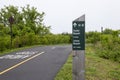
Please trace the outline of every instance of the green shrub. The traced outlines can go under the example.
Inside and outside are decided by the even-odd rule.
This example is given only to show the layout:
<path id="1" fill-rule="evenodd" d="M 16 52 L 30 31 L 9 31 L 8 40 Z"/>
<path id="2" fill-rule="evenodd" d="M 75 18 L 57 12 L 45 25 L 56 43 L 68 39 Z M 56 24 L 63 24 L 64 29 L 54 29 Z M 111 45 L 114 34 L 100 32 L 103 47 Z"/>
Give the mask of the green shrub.
<path id="1" fill-rule="evenodd" d="M 11 40 L 10 36 L 3 37 L 5 38 L 5 45 L 6 49 L 10 49 L 11 47 Z"/>
<path id="2" fill-rule="evenodd" d="M 101 33 L 97 32 L 90 32 L 86 33 L 86 41 L 87 43 L 91 43 L 95 44 L 100 41 L 100 39 Z"/>
<path id="3" fill-rule="evenodd" d="M 5 38 L 1 37 L 0 40 L 0 50 L 1 52 L 5 50 L 6 49 L 5 44 Z"/>
<path id="4" fill-rule="evenodd" d="M 16 36 L 18 37 L 15 37 L 14 41 L 13 39 L 13 46 L 14 48 L 18 48 L 22 46 L 21 44 L 20 37 Z"/>
<path id="5" fill-rule="evenodd" d="M 119 39 L 120 41 L 119 37 L 115 37 L 111 35 L 102 35 L 101 40 L 102 41 L 98 44 L 95 45 L 97 46 L 95 46 L 97 50 L 96 52 L 99 56 L 103 58 L 112 60 L 120 62 L 120 43 Z"/>

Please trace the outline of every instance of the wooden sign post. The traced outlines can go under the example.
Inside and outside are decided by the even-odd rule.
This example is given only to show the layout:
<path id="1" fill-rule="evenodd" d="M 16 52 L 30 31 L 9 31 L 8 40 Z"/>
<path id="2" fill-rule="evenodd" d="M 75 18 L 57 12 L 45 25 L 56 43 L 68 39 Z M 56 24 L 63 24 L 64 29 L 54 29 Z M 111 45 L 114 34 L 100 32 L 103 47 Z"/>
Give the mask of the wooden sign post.
<path id="1" fill-rule="evenodd" d="M 72 30 L 72 34 L 73 40 L 72 44 L 73 54 L 73 80 L 85 80 L 85 15 L 82 16 L 73 21 L 72 26 L 73 27 Z"/>
<path id="2" fill-rule="evenodd" d="M 12 48 L 12 35 L 13 37 L 12 28 L 12 24 L 14 23 L 14 19 L 11 15 L 8 20 L 9 20 L 10 25 L 11 37 L 11 50 Z"/>

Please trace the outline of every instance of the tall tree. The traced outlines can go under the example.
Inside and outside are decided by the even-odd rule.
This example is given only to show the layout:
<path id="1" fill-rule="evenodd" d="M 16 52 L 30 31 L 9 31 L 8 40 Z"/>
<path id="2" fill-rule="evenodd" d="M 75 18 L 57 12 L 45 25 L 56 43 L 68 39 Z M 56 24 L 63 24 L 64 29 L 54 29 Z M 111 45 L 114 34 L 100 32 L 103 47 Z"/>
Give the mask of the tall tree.
<path id="1" fill-rule="evenodd" d="M 43 17 L 45 13 L 43 12 L 41 13 L 37 12 L 37 9 L 33 7 L 31 9 L 29 5 L 26 6 L 28 7 L 23 7 L 22 10 L 23 14 L 22 12 L 23 16 L 23 19 L 26 27 L 30 27 L 35 33 L 36 34 L 41 33 L 38 31 L 44 30 L 43 29 L 45 26 L 44 27 L 42 21 L 43 23 Z M 40 29 L 41 30 L 39 30 L 39 29 Z"/>
<path id="2" fill-rule="evenodd" d="M 6 26 L 8 26 L 9 23 L 8 20 L 10 16 L 14 17 L 16 21 L 17 16 L 16 18 L 16 16 L 19 14 L 18 7 L 16 7 L 9 5 L 11 6 L 5 6 L 5 8 L 2 8 L 0 11 L 0 22 L 4 24 Z"/>
<path id="3" fill-rule="evenodd" d="M 39 13 L 35 7 L 31 7 L 28 5 L 25 7 L 21 7 L 21 11 L 18 10 L 18 7 L 14 6 L 10 6 L 12 5 L 9 6 L 5 6 L 5 8 L 2 8 L 0 11 L 0 23 L 4 24 L 4 25 L 6 28 L 9 24 L 8 20 L 11 15 L 14 19 L 13 32 L 13 36 L 21 36 L 26 34 L 27 33 L 32 33 L 30 32 L 41 35 L 50 33 L 50 26 L 48 26 L 48 27 L 43 24 L 43 20 L 44 20 L 43 18 L 45 14 L 44 12 L 40 13 Z"/>

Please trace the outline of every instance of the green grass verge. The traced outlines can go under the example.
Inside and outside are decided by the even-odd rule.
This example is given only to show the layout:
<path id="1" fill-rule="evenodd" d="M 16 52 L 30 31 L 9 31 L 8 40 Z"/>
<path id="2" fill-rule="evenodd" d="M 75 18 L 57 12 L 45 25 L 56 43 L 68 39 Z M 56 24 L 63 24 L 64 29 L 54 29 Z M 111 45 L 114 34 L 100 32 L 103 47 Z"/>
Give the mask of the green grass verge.
<path id="1" fill-rule="evenodd" d="M 86 52 L 86 74 L 85 72 L 86 76 L 86 80 L 120 80 L 120 63 L 119 63 L 112 61 L 104 59 L 99 57 L 94 53 L 94 49 L 92 47 L 88 46 L 87 45 Z M 72 55 L 70 55 L 67 61 L 62 68 L 58 74 L 56 75 L 55 80 L 72 80 Z"/>
<path id="2" fill-rule="evenodd" d="M 57 75 L 55 79 L 56 80 L 72 80 L 72 55 L 70 55 L 67 61 L 64 65 L 60 71 Z"/>

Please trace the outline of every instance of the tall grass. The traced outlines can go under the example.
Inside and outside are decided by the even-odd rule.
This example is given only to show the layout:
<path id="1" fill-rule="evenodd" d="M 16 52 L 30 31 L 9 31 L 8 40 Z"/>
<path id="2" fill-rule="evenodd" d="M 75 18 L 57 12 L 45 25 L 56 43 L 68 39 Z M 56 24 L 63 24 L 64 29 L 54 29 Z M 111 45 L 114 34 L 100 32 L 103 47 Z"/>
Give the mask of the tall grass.
<path id="1" fill-rule="evenodd" d="M 90 45 L 86 47 L 86 65 L 85 69 L 86 69 L 85 75 L 86 73 L 85 77 L 86 75 L 86 80 L 120 80 L 120 64 L 117 62 L 101 58 L 96 54 L 95 55 L 95 51 L 94 48 Z M 72 80 L 72 55 L 70 55 L 67 61 L 64 65 L 60 71 L 56 76 L 55 80 Z"/>

